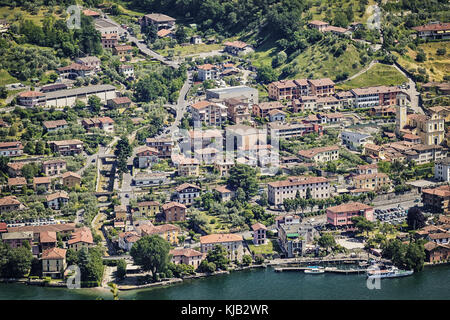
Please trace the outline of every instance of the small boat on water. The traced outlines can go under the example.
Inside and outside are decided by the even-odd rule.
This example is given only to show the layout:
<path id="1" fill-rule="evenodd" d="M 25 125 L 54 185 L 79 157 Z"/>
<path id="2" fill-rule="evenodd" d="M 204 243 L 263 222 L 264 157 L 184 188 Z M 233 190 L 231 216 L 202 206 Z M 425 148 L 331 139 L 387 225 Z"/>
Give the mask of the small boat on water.
<path id="1" fill-rule="evenodd" d="M 321 274 L 325 272 L 325 271 L 324 267 L 318 266 L 309 266 L 311 267 L 306 267 L 308 268 L 304 270 L 304 273 L 313 274 Z"/>
<path id="2" fill-rule="evenodd" d="M 412 270 L 401 270 L 396 267 L 391 267 L 391 268 L 384 270 L 368 270 L 367 273 L 367 277 L 372 279 L 381 278 L 391 278 L 408 276 L 413 274 L 415 272 Z"/>

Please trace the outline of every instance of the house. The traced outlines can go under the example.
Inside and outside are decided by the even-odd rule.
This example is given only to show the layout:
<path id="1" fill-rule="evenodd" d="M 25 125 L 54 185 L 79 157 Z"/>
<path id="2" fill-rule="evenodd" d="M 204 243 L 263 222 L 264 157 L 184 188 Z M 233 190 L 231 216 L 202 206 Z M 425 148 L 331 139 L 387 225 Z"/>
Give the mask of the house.
<path id="1" fill-rule="evenodd" d="M 114 55 L 117 55 L 121 57 L 127 55 L 132 55 L 133 53 L 133 47 L 129 45 L 115 45 L 112 50 Z"/>
<path id="2" fill-rule="evenodd" d="M 275 221 L 277 230 L 279 230 L 281 226 L 281 225 L 298 224 L 300 223 L 300 217 L 297 215 L 286 214 L 282 215 L 279 215 L 275 217 Z"/>
<path id="3" fill-rule="evenodd" d="M 174 143 L 170 138 L 147 138 L 146 141 L 146 146 L 150 147 L 155 148 L 158 150 L 158 156 L 161 158 L 170 158 L 171 156 L 172 150 Z"/>
<path id="4" fill-rule="evenodd" d="M 298 193 L 300 197 L 305 198 L 310 192 L 311 198 L 318 199 L 325 199 L 330 197 L 330 187 L 329 180 L 323 177 L 305 177 L 300 176 L 296 177 L 290 177 L 286 180 L 282 181 L 270 182 L 268 184 L 268 200 L 270 204 L 279 206 L 282 205 L 285 199 L 294 199 Z"/>
<path id="5" fill-rule="evenodd" d="M 47 132 L 50 132 L 62 129 L 66 129 L 68 126 L 66 120 L 57 120 L 53 121 L 44 121 L 43 124 L 44 127 Z"/>
<path id="6" fill-rule="evenodd" d="M 10 142 L 0 142 L 0 156 L 10 157 L 15 156 L 19 156 L 23 154 L 23 146 L 21 142 L 19 141 L 14 141 Z"/>
<path id="7" fill-rule="evenodd" d="M 41 106 L 45 105 L 45 94 L 40 92 L 34 91 L 23 91 L 25 92 L 20 92 L 17 96 L 17 101 L 19 105 L 26 107 L 32 107 Z"/>
<path id="8" fill-rule="evenodd" d="M 434 169 L 435 174 L 434 175 L 435 179 L 442 181 L 449 182 L 450 182 L 450 159 L 448 156 L 447 158 L 440 160 L 436 161 L 435 164 L 435 171 Z"/>
<path id="9" fill-rule="evenodd" d="M 33 180 L 33 188 L 36 192 L 38 188 L 42 188 L 46 191 L 50 191 L 49 190 L 51 186 L 51 177 L 34 177 Z"/>
<path id="10" fill-rule="evenodd" d="M 339 102 L 339 108 L 337 109 L 348 109 L 353 107 L 355 103 L 354 102 L 354 96 L 352 92 L 350 91 L 342 91 L 335 93 L 335 95 L 334 95 Z"/>
<path id="11" fill-rule="evenodd" d="M 146 201 L 142 202 L 138 202 L 137 205 L 138 209 L 141 214 L 146 215 L 155 216 L 160 213 L 160 203 L 156 201 Z"/>
<path id="12" fill-rule="evenodd" d="M 292 100 L 297 99 L 302 96 L 309 96 L 310 86 L 307 79 L 296 79 L 294 80 L 282 80 L 270 83 L 268 87 L 269 98 L 273 100 Z"/>
<path id="13" fill-rule="evenodd" d="M 120 65 L 119 68 L 119 73 L 121 73 L 124 77 L 128 79 L 130 78 L 134 78 L 134 67 L 131 65 Z"/>
<path id="14" fill-rule="evenodd" d="M 229 172 L 229 170 L 236 164 L 232 161 L 228 161 L 224 160 L 226 161 L 218 161 L 214 162 L 214 170 L 218 172 L 221 178 L 222 177 L 228 176 Z"/>
<path id="15" fill-rule="evenodd" d="M 172 201 L 163 205 L 162 208 L 164 216 L 166 222 L 179 221 L 185 221 L 186 219 L 186 211 L 187 207 L 183 204 L 176 202 Z"/>
<path id="16" fill-rule="evenodd" d="M 184 183 L 175 188 L 174 200 L 175 200 L 179 203 L 186 204 L 184 205 L 189 205 L 193 204 L 194 200 L 200 196 L 201 188 L 195 185 L 188 183 Z"/>
<path id="17" fill-rule="evenodd" d="M 335 113 L 321 113 L 317 114 L 317 116 L 320 120 L 322 124 L 334 124 L 341 123 L 344 116 L 343 114 L 338 112 L 333 112 Z M 328 97 L 322 97 L 325 98 L 330 98 Z"/>
<path id="18" fill-rule="evenodd" d="M 374 211 L 373 207 L 367 205 L 359 202 L 350 202 L 339 205 L 327 208 L 327 223 L 335 227 L 352 227 L 353 225 L 352 218 L 356 216 L 361 216 L 365 218 L 370 221 L 374 221 Z"/>
<path id="19" fill-rule="evenodd" d="M 164 14 L 156 13 L 152 13 L 144 16 L 140 19 L 141 26 L 149 26 L 150 24 L 154 25 L 157 29 L 157 30 L 164 29 L 172 29 L 175 25 L 176 19 Z"/>
<path id="20" fill-rule="evenodd" d="M 396 115 L 396 108 L 392 106 L 375 106 L 374 108 L 373 106 L 369 112 L 370 113 L 372 117 L 392 117 Z"/>
<path id="21" fill-rule="evenodd" d="M 164 172 L 151 172 L 147 173 L 143 172 L 141 173 L 137 173 L 133 178 L 134 185 L 139 186 L 151 186 L 160 185 L 166 183 L 169 174 Z"/>
<path id="22" fill-rule="evenodd" d="M 311 28 L 318 29 L 316 30 L 322 31 L 329 27 L 329 23 L 323 21 L 317 20 L 313 20 L 308 23 L 308 26 Z"/>
<path id="23" fill-rule="evenodd" d="M 180 157 L 176 161 L 178 169 L 178 175 L 183 177 L 190 176 L 199 176 L 200 172 L 200 168 L 199 167 L 200 163 L 197 159 L 193 158 Z"/>
<path id="24" fill-rule="evenodd" d="M 127 219 L 127 209 L 125 205 L 115 205 L 114 208 L 115 220 L 122 221 L 126 221 Z"/>
<path id="25" fill-rule="evenodd" d="M 444 185 L 431 189 L 422 189 L 422 202 L 425 208 L 434 212 L 441 212 L 447 215 L 450 211 L 450 186 Z"/>
<path id="26" fill-rule="evenodd" d="M 167 38 L 165 37 L 171 38 L 175 38 L 175 35 L 171 30 L 167 29 L 161 29 L 157 31 L 157 36 L 160 38 Z"/>
<path id="27" fill-rule="evenodd" d="M 379 106 L 389 106 L 398 104 L 398 98 L 406 96 L 405 94 L 399 87 L 395 86 L 378 86 L 374 87 L 355 88 L 350 90 L 354 96 L 355 107 L 360 108 L 369 108 Z"/>
<path id="28" fill-rule="evenodd" d="M 178 245 L 179 240 L 178 237 L 181 230 L 179 227 L 171 224 L 166 224 L 155 226 L 151 224 L 147 224 L 138 227 L 137 229 L 140 231 L 141 236 L 146 236 L 157 235 L 161 237 L 170 243 L 170 244 L 175 246 Z"/>
<path id="29" fill-rule="evenodd" d="M 255 117 L 264 118 L 268 116 L 270 111 L 275 110 L 280 111 L 286 108 L 285 106 L 278 101 L 273 101 L 271 102 L 263 102 L 256 104 L 254 104 L 252 108 L 252 112 Z"/>
<path id="30" fill-rule="evenodd" d="M 198 44 L 202 44 L 202 40 L 201 36 L 197 35 L 195 35 L 191 37 L 190 42 L 195 45 Z"/>
<path id="31" fill-rule="evenodd" d="M 13 211 L 20 210 L 24 208 L 23 204 L 14 196 L 6 196 L 1 198 L 0 199 L 0 213 L 3 213 Z"/>
<path id="32" fill-rule="evenodd" d="M 197 102 L 191 105 L 191 110 L 192 118 L 194 122 L 194 126 L 201 126 L 201 123 L 204 123 L 208 126 L 220 126 L 226 121 L 227 117 L 227 109 L 224 105 L 205 100 Z"/>
<path id="33" fill-rule="evenodd" d="M 75 230 L 71 235 L 71 239 L 68 240 L 67 245 L 68 248 L 74 250 L 74 251 L 78 251 L 85 247 L 87 248 L 92 247 L 94 246 L 94 242 L 92 233 L 89 227 L 83 227 Z"/>
<path id="34" fill-rule="evenodd" d="M 223 246 L 228 252 L 228 258 L 233 261 L 236 260 L 240 260 L 244 252 L 243 243 L 243 239 L 242 235 L 229 233 L 227 234 L 212 234 L 200 237 L 200 247 L 202 253 L 206 253 L 213 249 L 217 245 Z"/>
<path id="35" fill-rule="evenodd" d="M 437 232 L 435 233 L 430 233 L 426 238 L 427 240 L 432 241 L 438 244 L 450 244 L 450 233 L 446 232 Z"/>
<path id="36" fill-rule="evenodd" d="M 218 186 L 212 189 L 214 190 L 212 191 L 217 192 L 220 197 L 221 201 L 225 202 L 228 201 L 232 200 L 232 198 L 234 194 L 235 193 L 224 186 Z"/>
<path id="37" fill-rule="evenodd" d="M 278 121 L 280 122 L 284 122 L 286 117 L 286 113 L 281 110 L 270 110 L 268 113 L 269 120 L 270 122 L 274 122 Z"/>
<path id="38" fill-rule="evenodd" d="M 211 89 L 206 89 L 206 100 L 216 99 L 220 101 L 231 98 L 238 98 L 242 99 L 243 98 L 248 99 L 248 103 L 253 104 L 258 104 L 259 100 L 258 90 L 247 86 L 235 86 L 231 87 Z"/>
<path id="39" fill-rule="evenodd" d="M 229 42 L 229 41 L 224 43 L 225 49 L 224 47 L 224 51 L 233 55 L 244 55 L 254 50 L 249 46 L 249 45 L 244 42 L 240 41 L 235 41 Z"/>
<path id="40" fill-rule="evenodd" d="M 81 182 L 81 177 L 79 174 L 72 172 L 68 171 L 68 172 L 63 173 L 61 177 L 62 179 L 62 183 L 65 187 L 70 188 L 72 188 L 76 186 L 80 186 Z"/>
<path id="41" fill-rule="evenodd" d="M 249 122 L 251 119 L 251 107 L 248 99 L 244 97 L 238 98 L 232 98 L 224 99 L 224 103 L 227 108 L 227 113 L 228 119 L 232 121 L 235 124 L 241 124 L 244 122 Z"/>
<path id="42" fill-rule="evenodd" d="M 411 28 L 416 31 L 418 37 L 422 39 L 449 39 L 450 37 L 450 23 L 442 23 L 438 21 L 437 21 L 424 25 Z"/>
<path id="43" fill-rule="evenodd" d="M 1 233 L 0 237 L 1 235 L 2 242 L 8 245 L 12 248 L 18 248 L 22 247 L 24 242 L 28 242 L 31 248 L 33 240 L 33 232 L 27 231 L 23 231 L 21 232 L 15 232 Z"/>
<path id="44" fill-rule="evenodd" d="M 58 248 L 52 248 L 45 250 L 42 254 L 41 258 L 42 264 L 42 273 L 43 277 L 59 278 L 63 277 L 64 270 L 66 269 L 66 249 Z"/>
<path id="45" fill-rule="evenodd" d="M 96 117 L 94 118 L 86 118 L 82 120 L 82 124 L 85 129 L 89 131 L 90 130 L 94 128 L 98 128 L 106 132 L 107 133 L 113 133 L 114 131 L 114 120 L 109 117 Z"/>
<path id="46" fill-rule="evenodd" d="M 408 133 L 403 135 L 402 138 L 404 141 L 413 143 L 417 144 L 421 144 L 421 140 L 420 136 Z"/>
<path id="47" fill-rule="evenodd" d="M 95 68 L 84 65 L 76 63 L 75 63 L 70 64 L 70 65 L 58 68 L 57 71 L 61 79 L 75 79 L 79 77 L 86 77 L 94 75 L 94 69 Z"/>
<path id="48" fill-rule="evenodd" d="M 414 162 L 418 165 L 429 163 L 434 161 L 438 161 L 443 159 L 447 156 L 447 152 L 442 146 L 438 145 L 430 145 L 416 144 L 412 144 L 409 150 L 404 151 L 403 154 L 406 155 L 407 159 Z"/>
<path id="49" fill-rule="evenodd" d="M 213 129 L 201 130 L 197 129 L 189 130 L 188 134 L 189 136 L 190 149 L 187 151 L 193 151 L 201 149 L 208 147 L 214 147 L 221 148 L 223 144 L 223 140 L 222 131 L 218 129 Z M 184 150 L 184 148 L 181 149 Z"/>
<path id="50" fill-rule="evenodd" d="M 57 233 L 54 231 L 44 231 L 39 233 L 39 242 L 41 249 L 42 252 L 48 249 L 57 247 L 57 241 L 58 243 L 57 237 Z"/>
<path id="51" fill-rule="evenodd" d="M 372 142 L 372 136 L 367 134 L 358 133 L 358 132 L 343 131 L 341 134 L 341 140 L 343 145 L 344 145 L 351 150 L 357 151 L 360 148 L 364 147 L 365 143 Z"/>
<path id="52" fill-rule="evenodd" d="M 42 162 L 42 169 L 43 173 L 47 176 L 52 176 L 59 175 L 64 171 L 66 170 L 66 161 L 64 160 L 59 159 L 55 159 L 53 160 L 49 160 Z"/>
<path id="53" fill-rule="evenodd" d="M 119 234 L 118 244 L 119 248 L 123 249 L 125 251 L 129 252 L 134 244 L 135 243 L 141 238 L 137 233 L 138 232 L 131 231 L 129 232 L 124 232 Z"/>
<path id="54" fill-rule="evenodd" d="M 204 257 L 204 255 L 200 252 L 196 250 L 189 248 L 184 248 L 182 249 L 174 249 L 170 250 L 169 254 L 172 256 L 172 263 L 177 264 L 181 264 L 191 265 L 196 269 L 198 268 L 200 264 Z"/>
<path id="55" fill-rule="evenodd" d="M 22 162 L 12 162 L 7 164 L 8 170 L 8 174 L 11 178 L 12 177 L 22 176 L 22 169 L 27 163 L 28 162 L 24 162 L 20 161 Z"/>
<path id="56" fill-rule="evenodd" d="M 212 147 L 207 147 L 205 148 L 199 149 L 195 148 L 194 153 L 194 157 L 199 161 L 204 164 L 212 164 L 220 160 L 221 158 L 221 151 L 216 148 Z"/>
<path id="57" fill-rule="evenodd" d="M 219 78 L 219 71 L 217 66 L 210 64 L 202 64 L 204 65 L 197 66 L 197 71 L 199 80 L 202 81 L 211 80 L 215 80 Z"/>
<path id="58" fill-rule="evenodd" d="M 89 9 L 85 9 L 87 10 L 83 10 L 82 13 L 86 16 L 87 16 L 91 17 L 95 19 L 96 18 L 100 18 L 100 13 L 97 12 Z"/>
<path id="59" fill-rule="evenodd" d="M 53 152 L 66 156 L 81 154 L 83 150 L 83 142 L 77 139 L 74 139 L 70 140 L 50 141 L 48 142 Z"/>
<path id="60" fill-rule="evenodd" d="M 450 245 L 448 244 L 437 244 L 437 243 L 433 241 L 429 241 L 424 245 L 425 251 L 426 256 L 425 261 L 429 263 L 436 263 L 447 262 L 450 258 Z"/>
<path id="61" fill-rule="evenodd" d="M 309 79 L 307 80 L 310 88 L 310 95 L 321 97 L 324 96 L 330 96 L 334 94 L 335 90 L 335 84 L 331 79 L 327 78 L 323 78 L 321 79 L 315 79 L 311 80 Z"/>
<path id="62" fill-rule="evenodd" d="M 76 58 L 75 62 L 85 66 L 90 67 L 94 69 L 99 70 L 100 69 L 101 61 L 98 57 L 94 56 L 85 56 L 87 57 Z"/>
<path id="63" fill-rule="evenodd" d="M 113 99 L 108 100 L 107 104 L 108 106 L 108 107 L 116 109 L 123 108 L 129 108 L 132 102 L 127 96 L 122 96 L 124 97 L 117 97 Z"/>
<path id="64" fill-rule="evenodd" d="M 143 146 L 138 148 L 136 152 L 136 156 L 138 161 L 138 167 L 141 168 L 146 168 L 157 162 L 159 158 L 158 157 L 158 151 L 156 148 L 145 146 Z"/>
<path id="65" fill-rule="evenodd" d="M 312 161 L 316 163 L 321 163 L 330 161 L 334 161 L 339 159 L 339 147 L 337 146 L 328 146 L 324 147 L 319 147 L 306 150 L 299 150 L 298 154 L 301 160 Z"/>
<path id="66" fill-rule="evenodd" d="M 381 188 L 390 186 L 390 180 L 386 173 L 380 173 L 376 172 L 378 173 L 367 174 L 363 174 L 357 175 L 352 178 L 354 187 L 357 189 L 363 189 L 378 190 Z"/>
<path id="67" fill-rule="evenodd" d="M 310 225 L 303 225 L 298 223 L 293 224 L 282 224 L 278 231 L 279 243 L 282 250 L 287 258 L 291 258 L 297 255 L 302 255 L 306 252 L 309 243 L 310 247 L 317 233 L 316 229 Z"/>
<path id="68" fill-rule="evenodd" d="M 253 231 L 253 243 L 254 245 L 258 245 L 265 244 L 267 240 L 266 237 L 266 235 L 267 227 L 260 223 L 255 223 L 257 224 L 253 224 L 251 227 Z"/>
<path id="69" fill-rule="evenodd" d="M 273 138 L 277 137 L 280 138 L 289 139 L 302 136 L 313 133 L 317 133 L 319 136 L 323 136 L 323 128 L 321 125 L 309 123 L 282 123 L 277 122 L 273 123 L 270 123 L 268 127 L 269 131 L 269 135 Z"/>
<path id="70" fill-rule="evenodd" d="M 67 204 L 69 200 L 69 196 L 67 192 L 63 191 L 60 191 L 46 196 L 46 199 L 48 208 L 50 208 L 54 210 L 58 210 L 62 207 Z"/>
<path id="71" fill-rule="evenodd" d="M 40 92 L 45 93 L 61 90 L 65 90 L 68 89 L 68 85 L 64 83 L 57 83 L 53 84 L 44 86 L 41 87 Z"/>
<path id="72" fill-rule="evenodd" d="M 370 164 L 366 165 L 358 165 L 357 168 L 357 173 L 361 175 L 362 174 L 369 174 L 378 173 L 378 165 L 376 164 Z"/>
<path id="73" fill-rule="evenodd" d="M 118 35 L 116 34 L 102 34 L 101 37 L 101 44 L 103 49 L 111 49 L 118 45 L 119 41 Z"/>
<path id="74" fill-rule="evenodd" d="M 18 177 L 14 178 L 8 178 L 8 187 L 12 190 L 16 191 L 24 189 L 22 188 L 27 185 L 27 182 L 25 178 L 23 177 Z"/>

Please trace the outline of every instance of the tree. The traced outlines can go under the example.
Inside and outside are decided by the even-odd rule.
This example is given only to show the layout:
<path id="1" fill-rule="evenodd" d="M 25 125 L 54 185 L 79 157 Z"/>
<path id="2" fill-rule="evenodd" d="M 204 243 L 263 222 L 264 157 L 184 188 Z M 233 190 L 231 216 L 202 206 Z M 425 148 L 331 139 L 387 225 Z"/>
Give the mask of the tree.
<path id="1" fill-rule="evenodd" d="M 124 259 L 120 259 L 117 263 L 117 275 L 118 279 L 124 279 L 126 275 L 126 270 L 127 264 L 125 260 Z"/>
<path id="2" fill-rule="evenodd" d="M 242 259 L 242 263 L 245 265 L 250 265 L 252 262 L 252 257 L 249 255 L 244 255 Z"/>
<path id="3" fill-rule="evenodd" d="M 245 194 L 247 200 L 252 196 L 256 194 L 258 189 L 257 176 L 257 171 L 253 168 L 247 165 L 242 164 L 238 164 L 233 167 L 230 170 L 229 176 L 227 180 L 227 186 L 233 190 L 237 190 L 238 188 L 242 188 Z"/>
<path id="4" fill-rule="evenodd" d="M 323 234 L 318 240 L 318 242 L 319 246 L 325 248 L 325 249 L 328 255 L 328 249 L 334 247 L 336 244 L 334 237 L 331 234 L 327 233 L 325 234 Z"/>
<path id="5" fill-rule="evenodd" d="M 81 275 L 81 280 L 85 282 L 89 285 L 93 285 L 98 286 L 101 282 L 103 275 L 104 267 L 102 258 L 103 254 L 102 250 L 98 247 L 92 247 L 88 249 L 85 247 L 78 252 L 78 265 L 80 269 Z"/>
<path id="6" fill-rule="evenodd" d="M 5 259 L 4 263 L 0 262 L 0 273 L 3 277 L 12 278 L 20 278 L 26 276 L 29 272 L 31 268 L 32 264 L 33 256 L 31 252 L 31 248 L 28 242 L 24 242 L 24 245 L 18 248 L 9 248 L 6 244 L 7 250 L 3 249 L 3 254 Z"/>
<path id="7" fill-rule="evenodd" d="M 185 27 L 181 25 L 178 25 L 176 30 L 175 33 L 175 37 L 176 39 L 179 44 L 184 43 L 187 41 L 187 33 Z"/>
<path id="8" fill-rule="evenodd" d="M 361 232 L 366 232 L 367 236 L 368 236 L 369 232 L 373 230 L 374 229 L 374 225 L 373 222 L 367 220 L 365 217 L 361 216 L 356 216 L 351 219 L 357 229 Z"/>
<path id="9" fill-rule="evenodd" d="M 426 55 L 424 51 L 422 50 L 418 52 L 416 56 L 416 59 L 414 59 L 418 62 L 424 62 L 426 59 Z"/>
<path id="10" fill-rule="evenodd" d="M 198 268 L 199 273 L 200 272 L 207 273 L 211 273 L 215 271 L 216 269 L 216 265 L 212 262 L 208 262 L 207 260 L 203 260 L 200 264 Z"/>
<path id="11" fill-rule="evenodd" d="M 421 210 L 417 207 L 413 207 L 408 210 L 407 218 L 406 220 L 408 225 L 410 229 L 415 230 L 423 228 L 425 226 L 425 222 L 426 220 Z"/>
<path id="12" fill-rule="evenodd" d="M 420 271 L 423 269 L 424 263 L 426 256 L 424 248 L 422 244 L 417 242 L 411 242 L 408 246 L 407 250 L 405 254 L 405 264 L 408 269 L 412 269 L 416 272 Z"/>
<path id="13" fill-rule="evenodd" d="M 123 137 L 118 142 L 115 149 L 114 153 L 117 157 L 117 162 L 118 162 L 117 166 L 119 172 L 124 173 L 128 171 L 127 164 L 127 160 L 130 155 L 131 157 L 132 149 L 132 148 L 127 138 Z"/>
<path id="14" fill-rule="evenodd" d="M 215 245 L 213 249 L 208 252 L 207 257 L 208 262 L 211 262 L 215 264 L 216 268 L 223 270 L 226 270 L 228 265 L 230 262 L 226 255 L 228 255 L 227 251 L 223 246 L 219 245 Z"/>
<path id="15" fill-rule="evenodd" d="M 276 71 L 270 66 L 264 66 L 260 68 L 259 67 L 257 74 L 257 81 L 267 84 L 278 80 L 278 75 Z"/>
<path id="16" fill-rule="evenodd" d="M 134 244 L 130 251 L 130 254 L 133 259 L 134 264 L 138 265 L 145 271 L 152 271 L 153 280 L 156 281 L 157 279 L 157 274 L 165 271 L 167 267 L 169 262 L 169 258 L 170 244 L 164 239 L 157 235 L 150 236 L 144 236 Z"/>
<path id="17" fill-rule="evenodd" d="M 98 96 L 94 95 L 91 95 L 88 100 L 88 104 L 92 111 L 96 114 L 97 114 L 100 112 L 101 108 L 102 105 L 101 100 Z"/>

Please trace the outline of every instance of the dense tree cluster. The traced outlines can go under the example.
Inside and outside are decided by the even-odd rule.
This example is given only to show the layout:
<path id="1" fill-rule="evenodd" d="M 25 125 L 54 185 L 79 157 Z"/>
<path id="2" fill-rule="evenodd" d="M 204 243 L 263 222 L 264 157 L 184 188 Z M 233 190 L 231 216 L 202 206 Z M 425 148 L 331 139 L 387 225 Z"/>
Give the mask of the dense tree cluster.
<path id="1" fill-rule="evenodd" d="M 395 239 L 390 241 L 383 247 L 382 256 L 385 258 L 392 260 L 393 264 L 399 268 L 417 271 L 421 271 L 423 268 L 426 255 L 422 241 L 413 241 L 408 244 L 404 244 L 401 240 Z"/>
<path id="2" fill-rule="evenodd" d="M 26 276 L 30 272 L 33 260 L 33 256 L 31 252 L 31 248 L 28 242 L 24 242 L 24 245 L 18 248 L 12 248 L 8 245 L 0 242 L 0 278 L 20 278 Z"/>

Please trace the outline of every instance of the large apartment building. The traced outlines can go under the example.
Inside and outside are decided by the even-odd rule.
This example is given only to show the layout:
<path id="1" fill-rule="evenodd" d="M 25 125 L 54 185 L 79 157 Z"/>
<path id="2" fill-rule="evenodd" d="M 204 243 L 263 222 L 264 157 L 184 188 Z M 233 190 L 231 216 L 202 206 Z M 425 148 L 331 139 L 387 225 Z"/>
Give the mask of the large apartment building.
<path id="1" fill-rule="evenodd" d="M 194 126 L 198 126 L 195 123 L 198 123 L 200 127 L 203 122 L 208 126 L 220 126 L 226 121 L 227 117 L 227 107 L 221 104 L 204 100 L 196 103 L 191 106 L 192 119 L 194 120 Z"/>
<path id="2" fill-rule="evenodd" d="M 228 252 L 228 258 L 231 260 L 239 259 L 242 257 L 244 250 L 243 243 L 243 239 L 242 235 L 236 234 L 211 234 L 204 236 L 200 237 L 201 252 L 206 253 L 213 249 L 217 245 L 223 246 Z"/>
<path id="3" fill-rule="evenodd" d="M 362 189 L 377 190 L 384 186 L 389 186 L 390 184 L 390 180 L 386 173 L 373 173 L 371 174 L 363 174 L 355 176 L 353 178 L 354 187 L 357 189 Z"/>
<path id="4" fill-rule="evenodd" d="M 147 138 L 146 141 L 146 146 L 157 149 L 158 151 L 158 156 L 161 158 L 170 158 L 172 153 L 172 150 L 174 143 L 171 138 Z"/>
<path id="5" fill-rule="evenodd" d="M 331 79 L 327 78 L 317 79 L 311 80 L 307 79 L 285 80 L 270 83 L 268 86 L 269 98 L 275 100 L 292 100 L 300 98 L 302 96 L 307 96 L 311 95 L 316 96 L 329 96 L 334 94 L 334 89 L 335 83 Z"/>
<path id="6" fill-rule="evenodd" d="M 374 211 L 373 207 L 367 205 L 359 202 L 349 202 L 336 206 L 327 208 L 327 223 L 332 225 L 336 227 L 349 227 L 353 226 L 352 218 L 356 216 L 361 216 L 365 218 L 370 221 L 374 221 Z"/>
<path id="7" fill-rule="evenodd" d="M 268 200 L 270 204 L 277 205 L 282 205 L 285 199 L 294 199 L 298 193 L 300 197 L 305 198 L 308 192 L 310 192 L 312 198 L 317 199 L 324 199 L 330 197 L 330 187 L 328 179 L 321 177 L 314 177 L 299 176 L 295 177 L 290 177 L 286 180 L 273 182 L 268 183 Z"/>
<path id="8" fill-rule="evenodd" d="M 320 137 L 323 133 L 323 128 L 320 124 L 306 123 L 288 123 L 284 124 L 280 123 L 270 123 L 268 127 L 269 133 L 271 137 L 275 137 L 287 139 L 301 136 L 312 133 L 317 133 Z"/>
<path id="9" fill-rule="evenodd" d="M 70 140 L 50 141 L 48 142 L 53 151 L 65 156 L 80 154 L 83 150 L 83 142 L 79 140 L 75 139 Z"/>
<path id="10" fill-rule="evenodd" d="M 377 106 L 381 106 L 396 105 L 399 98 L 403 99 L 407 98 L 406 94 L 397 86 L 378 86 L 376 87 L 356 88 L 349 90 L 354 96 L 354 106 L 358 108 L 368 108 Z"/>

